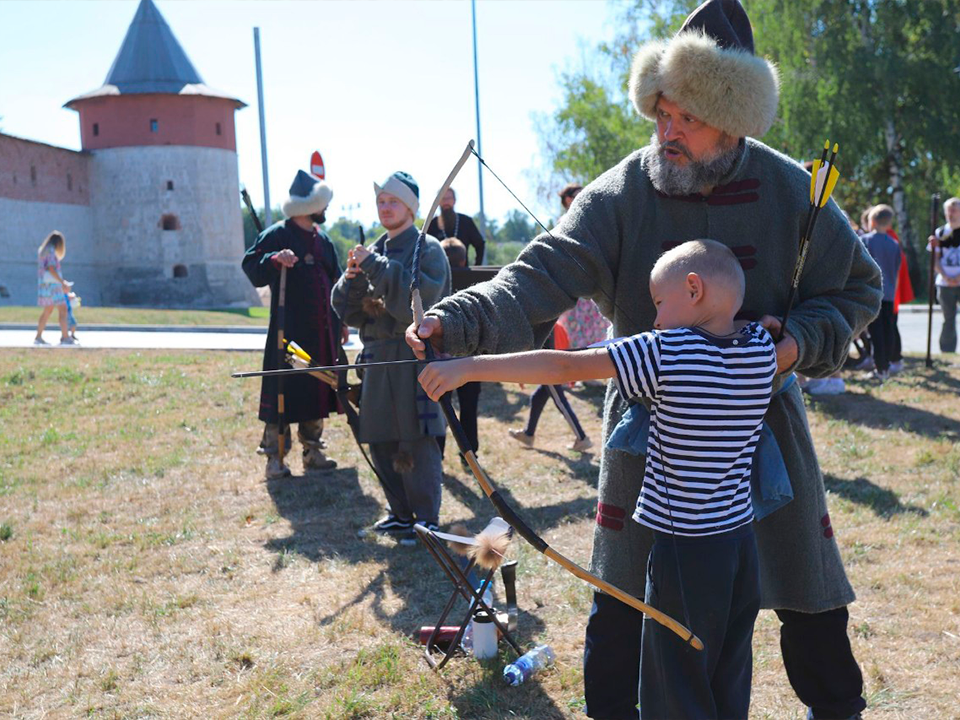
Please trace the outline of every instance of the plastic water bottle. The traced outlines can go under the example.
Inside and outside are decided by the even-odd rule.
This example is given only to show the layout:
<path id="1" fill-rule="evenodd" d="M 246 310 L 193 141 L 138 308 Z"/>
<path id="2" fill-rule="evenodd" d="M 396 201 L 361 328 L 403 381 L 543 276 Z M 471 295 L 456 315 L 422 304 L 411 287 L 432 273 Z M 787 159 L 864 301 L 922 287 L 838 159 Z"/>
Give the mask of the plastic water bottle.
<path id="1" fill-rule="evenodd" d="M 516 661 L 506 666 L 503 671 L 504 680 L 511 686 L 516 686 L 524 682 L 542 669 L 552 665 L 555 659 L 554 651 L 547 645 L 541 645 L 527 652 Z"/>

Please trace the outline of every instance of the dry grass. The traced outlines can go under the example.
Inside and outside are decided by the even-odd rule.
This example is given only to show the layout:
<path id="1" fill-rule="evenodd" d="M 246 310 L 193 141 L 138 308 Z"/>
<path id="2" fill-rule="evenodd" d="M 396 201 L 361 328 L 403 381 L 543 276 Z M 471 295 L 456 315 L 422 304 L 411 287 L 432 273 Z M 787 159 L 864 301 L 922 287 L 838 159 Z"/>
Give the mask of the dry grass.
<path id="1" fill-rule="evenodd" d="M 449 586 L 422 548 L 396 548 L 391 540 L 357 540 L 354 532 L 380 516 L 383 496 L 339 418 L 324 435 L 342 468 L 327 474 L 302 476 L 295 458 L 293 480 L 263 483 L 258 455 L 257 382 L 229 380 L 228 371 L 259 364 L 253 354 L 7 351 L 0 355 L 0 712 L 17 716 L 178 717 L 579 717 L 582 706 L 580 655 L 590 590 L 519 542 L 510 551 L 519 560 L 520 642 L 549 642 L 558 652 L 558 666 L 529 685 L 507 690 L 499 680 L 500 664 L 454 659 L 440 676 L 427 669 L 409 635 L 438 616 Z M 851 638 L 865 674 L 871 718 L 955 717 L 960 648 L 960 406 L 960 369 L 942 366 L 931 372 L 908 360 L 910 375 L 881 387 L 853 383 L 852 394 L 811 403 L 811 422 L 828 480 L 833 521 L 859 600 L 851 608 Z M 526 413 L 519 388 L 492 386 L 481 397 L 481 457 L 505 492 L 552 545 L 585 564 L 589 558 L 596 477 L 593 457 L 575 458 L 564 450 L 569 434 L 556 412 L 546 410 L 536 450 L 518 451 L 504 433 Z M 757 628 L 754 718 L 802 718 L 803 711 L 786 682 L 779 655 L 775 617 L 763 612 Z M 450 452 L 442 519 L 480 529 L 493 510 Z M 578 392 L 573 402 L 590 434 L 599 436 L 600 389 Z"/>

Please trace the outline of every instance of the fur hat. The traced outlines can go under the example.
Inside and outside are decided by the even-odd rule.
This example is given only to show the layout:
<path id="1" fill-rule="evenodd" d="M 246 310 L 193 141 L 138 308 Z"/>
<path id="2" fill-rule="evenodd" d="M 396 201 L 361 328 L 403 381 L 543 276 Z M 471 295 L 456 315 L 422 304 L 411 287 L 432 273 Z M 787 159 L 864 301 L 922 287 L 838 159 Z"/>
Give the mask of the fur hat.
<path id="1" fill-rule="evenodd" d="M 398 171 L 389 176 L 382 186 L 374 182 L 375 194 L 378 198 L 381 193 L 388 193 L 398 197 L 411 211 L 415 217 L 419 207 L 419 187 L 413 177 L 406 172 Z"/>
<path id="2" fill-rule="evenodd" d="M 666 41 L 652 41 L 643 45 L 634 56 L 628 92 L 637 112 L 646 119 L 656 120 L 655 105 L 661 95 L 703 121 L 733 137 L 761 137 L 768 131 L 776 115 L 779 91 L 779 78 L 775 65 L 755 55 L 752 30 L 748 17 L 739 0 L 707 0 L 687 18 L 677 35 Z"/>
<path id="3" fill-rule="evenodd" d="M 300 170 L 290 188 L 288 197 L 283 203 L 281 207 L 284 216 L 288 218 L 322 213 L 327 207 L 334 194 L 328 185 L 314 176 Z"/>

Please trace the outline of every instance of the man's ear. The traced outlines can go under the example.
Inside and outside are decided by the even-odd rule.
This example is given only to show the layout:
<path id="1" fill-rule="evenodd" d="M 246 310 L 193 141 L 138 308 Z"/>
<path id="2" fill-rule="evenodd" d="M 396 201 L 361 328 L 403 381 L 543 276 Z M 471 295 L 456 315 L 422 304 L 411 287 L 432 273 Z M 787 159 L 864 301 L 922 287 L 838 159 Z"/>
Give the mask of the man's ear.
<path id="1" fill-rule="evenodd" d="M 703 297 L 703 292 L 704 288 L 702 279 L 696 272 L 689 272 L 685 279 L 685 288 L 694 303 L 699 302 Z"/>

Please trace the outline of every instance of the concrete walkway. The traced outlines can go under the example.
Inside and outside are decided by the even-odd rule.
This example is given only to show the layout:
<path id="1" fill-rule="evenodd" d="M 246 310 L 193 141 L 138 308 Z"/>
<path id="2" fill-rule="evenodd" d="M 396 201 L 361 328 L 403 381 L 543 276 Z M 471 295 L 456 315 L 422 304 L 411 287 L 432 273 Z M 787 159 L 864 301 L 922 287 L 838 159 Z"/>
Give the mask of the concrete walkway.
<path id="1" fill-rule="evenodd" d="M 86 348 L 231 350 L 240 351 L 263 351 L 266 335 L 266 327 L 236 326 L 203 326 L 81 325 L 77 332 L 81 346 L 59 348 L 59 327 L 52 323 L 44 333 L 44 339 L 51 344 L 50 348 L 41 347 L 36 349 L 43 350 L 52 348 L 70 350 Z M 926 353 L 927 317 L 926 307 L 906 306 L 901 309 L 898 321 L 904 352 L 918 354 Z M 0 347 L 33 347 L 36 325 L 17 323 L 0 324 Z M 942 323 L 942 313 L 934 306 L 932 352 L 939 355 L 938 337 Z M 360 349 L 359 339 L 354 331 L 351 335 L 347 349 Z"/>
<path id="2" fill-rule="evenodd" d="M 199 326 L 81 325 L 77 330 L 80 346 L 59 346 L 60 331 L 58 324 L 48 325 L 43 335 L 49 346 L 40 346 L 36 350 L 73 350 L 97 348 L 128 349 L 209 350 L 255 351 L 262 352 L 266 341 L 266 327 L 235 326 Z M 6 323 L 0 325 L 0 348 L 19 347 L 34 347 L 36 325 Z M 361 345 L 356 334 L 352 332 L 346 350 L 360 349 Z"/>

